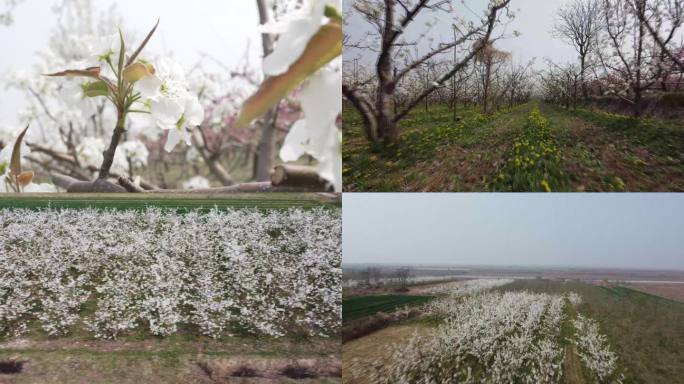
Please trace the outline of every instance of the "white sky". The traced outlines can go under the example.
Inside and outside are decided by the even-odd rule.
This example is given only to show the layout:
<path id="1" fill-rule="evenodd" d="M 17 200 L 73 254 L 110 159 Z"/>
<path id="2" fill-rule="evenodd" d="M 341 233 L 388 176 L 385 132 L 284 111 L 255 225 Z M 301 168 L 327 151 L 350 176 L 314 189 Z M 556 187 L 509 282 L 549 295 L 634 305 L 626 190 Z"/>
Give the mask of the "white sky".
<path id="1" fill-rule="evenodd" d="M 161 19 L 160 26 L 148 47 L 151 52 L 166 54 L 172 52 L 174 59 L 187 68 L 192 67 L 200 57 L 199 52 L 204 52 L 216 58 L 229 67 L 240 62 L 249 45 L 250 64 L 259 67 L 261 63 L 261 40 L 256 28 L 259 22 L 255 0 L 165 0 L 116 0 L 118 12 L 123 16 L 125 29 L 141 39 L 153 25 L 157 18 Z M 46 48 L 54 23 L 54 14 L 51 9 L 54 0 L 25 0 L 13 13 L 15 23 L 9 27 L 0 26 L 0 76 L 12 69 L 30 68 L 37 60 L 36 52 Z M 23 94 L 16 91 L 9 91 L 0 87 L 0 124 L 17 124 L 16 111 L 25 105 Z M 111 0 L 92 0 L 99 10 L 106 10 L 115 1 Z"/>
<path id="2" fill-rule="evenodd" d="M 552 38 L 551 33 L 555 20 L 555 15 L 560 6 L 572 0 L 511 0 L 510 9 L 514 11 L 516 16 L 506 29 L 510 35 L 515 29 L 523 34 L 519 37 L 500 40 L 496 46 L 500 49 L 511 52 L 514 62 L 524 63 L 535 57 L 537 66 L 541 66 L 544 57 L 549 57 L 556 61 L 572 61 L 577 58 L 577 54 L 573 48 L 560 40 Z M 435 38 L 435 42 L 448 42 L 453 40 L 451 26 L 451 17 L 440 11 L 439 16 L 439 25 L 434 28 L 429 35 Z M 407 29 L 406 34 L 410 40 L 422 33 L 426 21 L 431 20 L 437 15 L 429 11 L 423 11 L 412 25 Z M 356 37 L 362 36 L 367 29 L 367 23 L 359 18 L 348 19 L 349 24 L 345 31 Z M 464 2 L 469 9 L 479 15 L 485 10 L 488 0 L 469 0 Z M 452 0 L 458 15 L 475 22 L 476 18 L 460 4 L 461 0 Z M 375 54 L 363 54 L 366 64 L 376 58 Z M 359 50 L 349 51 L 348 59 L 359 54 Z M 349 7 L 351 1 L 345 1 L 345 10 Z"/>
<path id="3" fill-rule="evenodd" d="M 415 265 L 471 265 L 593 267 L 684 270 L 684 193 L 662 194 L 566 194 L 426 193 L 345 193 L 343 197 L 343 259 L 345 263 L 385 263 Z"/>

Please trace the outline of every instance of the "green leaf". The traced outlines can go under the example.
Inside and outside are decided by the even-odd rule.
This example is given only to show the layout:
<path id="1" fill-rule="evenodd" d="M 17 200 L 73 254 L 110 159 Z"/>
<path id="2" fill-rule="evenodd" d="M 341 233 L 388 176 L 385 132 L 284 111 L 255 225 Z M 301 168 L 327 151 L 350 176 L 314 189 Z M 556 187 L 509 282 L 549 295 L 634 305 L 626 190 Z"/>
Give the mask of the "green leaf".
<path id="1" fill-rule="evenodd" d="M 119 29 L 120 41 L 120 49 L 118 63 L 118 74 L 120 77 L 124 68 L 125 50 L 125 44 L 123 36 L 121 29 Z"/>
<path id="2" fill-rule="evenodd" d="M 21 168 L 21 145 L 24 137 L 30 125 L 27 125 L 26 127 L 20 134 L 15 142 L 11 156 L 10 167 L 10 174 L 15 175 L 13 176 L 18 176 L 22 173 Z"/>
<path id="3" fill-rule="evenodd" d="M 88 82 L 82 85 L 83 91 L 86 97 L 91 97 L 106 96 L 109 94 L 110 90 L 109 86 L 103 81 L 97 81 L 95 82 Z"/>
<path id="4" fill-rule="evenodd" d="M 284 74 L 267 78 L 261 85 L 257 92 L 244 103 L 236 124 L 238 128 L 247 126 L 254 119 L 261 116 L 310 76 L 342 53 L 342 27 L 340 22 L 332 21 L 321 27 L 308 43 L 303 53 L 290 67 Z"/>
<path id="5" fill-rule="evenodd" d="M 329 18 L 339 22 L 341 23 L 342 21 L 342 16 L 339 10 L 334 6 L 330 4 L 326 4 L 324 11 L 324 15 Z"/>

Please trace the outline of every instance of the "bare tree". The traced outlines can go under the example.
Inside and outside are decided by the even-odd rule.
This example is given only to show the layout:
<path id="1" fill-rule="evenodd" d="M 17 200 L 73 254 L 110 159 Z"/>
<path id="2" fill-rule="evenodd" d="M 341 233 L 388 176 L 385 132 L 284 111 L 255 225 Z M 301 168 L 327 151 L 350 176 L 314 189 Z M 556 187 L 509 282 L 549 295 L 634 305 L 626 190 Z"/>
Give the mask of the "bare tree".
<path id="1" fill-rule="evenodd" d="M 5 4 L 3 9 L 0 13 L 0 26 L 5 25 L 3 26 L 8 26 L 12 24 L 14 20 L 13 21 L 12 13 L 17 6 L 25 0 L 4 0 Z"/>
<path id="2" fill-rule="evenodd" d="M 576 104 L 578 97 L 578 86 L 580 82 L 580 72 L 574 64 L 559 65 L 547 59 L 548 69 L 539 73 L 540 83 L 543 96 L 547 101 L 565 106 L 567 108 Z"/>
<path id="3" fill-rule="evenodd" d="M 661 67 L 658 59 L 659 55 L 653 52 L 653 48 L 644 22 L 638 19 L 633 9 L 629 7 L 626 0 L 602 0 L 602 13 L 607 46 L 605 50 L 613 53 L 606 55 L 602 49 L 597 50 L 598 56 L 603 66 L 620 76 L 630 93 L 622 96 L 619 89 L 615 94 L 632 104 L 633 115 L 639 117 L 642 112 L 642 106 L 643 92 L 652 86 L 662 73 L 654 69 Z"/>
<path id="4" fill-rule="evenodd" d="M 673 48 L 669 46 L 675 36 L 676 32 L 684 24 L 684 2 L 680 0 L 630 0 L 629 3 L 638 18 L 648 31 L 662 51 L 680 70 L 684 72 L 684 59 L 681 52 L 675 53 Z"/>
<path id="5" fill-rule="evenodd" d="M 595 0 L 575 0 L 574 2 L 567 4 L 560 8 L 557 14 L 557 22 L 554 27 L 555 34 L 573 46 L 578 53 L 580 61 L 580 72 L 582 95 L 586 100 L 588 97 L 585 75 L 587 67 L 587 57 L 596 46 L 597 42 L 597 36 L 600 26 L 600 11 L 599 3 Z"/>
<path id="6" fill-rule="evenodd" d="M 480 50 L 476 56 L 476 60 L 483 65 L 484 71 L 482 78 L 483 93 L 482 98 L 482 110 L 485 115 L 489 113 L 490 89 L 492 74 L 492 70 L 495 65 L 500 64 L 510 59 L 510 53 L 496 49 L 491 42 L 486 42 L 482 50 Z"/>
<path id="7" fill-rule="evenodd" d="M 395 274 L 399 287 L 400 290 L 404 291 L 408 289 L 408 282 L 411 275 L 410 273 L 410 269 L 406 268 L 400 268 L 396 270 Z"/>
<path id="8" fill-rule="evenodd" d="M 353 5 L 353 9 L 361 15 L 374 29 L 379 41 L 379 48 L 375 67 L 377 86 L 374 93 L 369 94 L 350 84 L 343 84 L 343 95 L 361 115 L 367 137 L 371 142 L 383 141 L 389 143 L 396 141 L 399 134 L 396 124 L 416 106 L 436 90 L 443 87 L 452 77 L 464 69 L 475 56 L 491 40 L 495 26 L 499 23 L 500 11 L 507 10 L 510 0 L 491 0 L 485 16 L 478 25 L 467 25 L 458 39 L 430 48 L 428 52 L 406 64 L 402 69 L 397 67 L 395 52 L 404 46 L 417 44 L 402 39 L 404 32 L 422 11 L 428 10 L 439 11 L 447 11 L 446 7 L 447 1 L 418 0 L 414 1 L 398 0 L 357 0 Z M 421 92 L 413 96 L 399 111 L 394 108 L 394 93 L 401 81 L 425 63 L 439 55 L 450 51 L 455 47 L 463 47 L 465 52 L 460 61 L 453 63 L 451 70 L 437 78 Z M 356 47 L 360 48 L 362 43 L 356 43 Z"/>

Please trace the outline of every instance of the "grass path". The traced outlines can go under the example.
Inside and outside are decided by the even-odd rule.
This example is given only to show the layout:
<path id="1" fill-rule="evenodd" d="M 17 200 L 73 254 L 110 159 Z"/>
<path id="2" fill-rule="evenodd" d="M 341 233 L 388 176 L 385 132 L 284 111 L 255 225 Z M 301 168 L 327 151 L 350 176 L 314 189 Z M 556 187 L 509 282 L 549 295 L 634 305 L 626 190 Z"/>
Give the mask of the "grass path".
<path id="1" fill-rule="evenodd" d="M 368 144 L 358 133 L 354 118 L 345 119 L 345 123 L 353 126 L 345 132 L 344 147 L 344 167 L 343 171 L 345 191 L 401 191 L 414 192 L 437 191 L 475 191 L 484 189 L 488 177 L 502 160 L 502 155 L 510 145 L 512 139 L 522 128 L 532 105 L 527 104 L 486 117 L 473 108 L 459 109 L 460 122 L 452 122 L 452 114 L 448 108 L 434 108 L 432 112 L 416 111 L 402 125 L 401 142 L 392 148 L 382 148 Z"/>
<path id="2" fill-rule="evenodd" d="M 679 191 L 684 190 L 684 148 L 678 145 L 679 133 L 676 129 L 671 129 L 666 122 L 649 120 L 637 123 L 636 120 L 598 112 L 592 112 L 583 110 L 569 111 L 543 104 L 542 112 L 555 126 L 562 145 L 564 171 L 570 176 L 571 184 L 569 190 L 574 191 Z"/>
<path id="3" fill-rule="evenodd" d="M 449 108 L 437 107 L 430 112 L 416 111 L 401 125 L 402 133 L 400 142 L 391 147 L 368 144 L 360 133 L 358 123 L 350 113 L 345 114 L 345 130 L 344 153 L 344 182 L 346 191 L 404 191 L 413 192 L 448 191 L 684 191 L 684 126 L 679 122 L 650 118 L 638 119 L 585 109 L 567 110 L 537 100 L 485 117 L 472 107 L 458 110 L 463 119 L 453 124 Z M 537 109 L 541 112 L 538 116 L 530 113 Z"/>
<path id="4" fill-rule="evenodd" d="M 231 369 L 239 364 L 260 367 L 290 364 L 294 361 L 311 361 L 323 367 L 339 367 L 339 343 L 329 339 L 311 339 L 305 340 L 239 337 L 216 340 L 201 338 L 173 338 L 138 341 L 111 341 L 50 339 L 46 340 L 17 339 L 0 344 L 0 361 L 17 361 L 23 363 L 22 373 L 7 375 L 0 374 L 0 383 L 122 383 L 129 384 L 148 383 L 224 383 L 243 382 L 248 383 L 274 382 L 257 378 L 245 382 L 231 375 Z M 340 382 L 340 377 L 320 377 L 308 380 L 290 380 L 286 377 L 280 377 L 283 382 L 302 383 L 317 382 L 329 383 Z"/>
<path id="5" fill-rule="evenodd" d="M 582 364 L 576 349 L 572 342 L 575 332 L 575 328 L 571 322 L 577 318 L 577 311 L 568 300 L 566 300 L 565 309 L 566 317 L 561 325 L 561 342 L 564 347 L 563 376 L 563 382 L 566 384 L 585 384 L 587 381 L 583 372 Z"/>

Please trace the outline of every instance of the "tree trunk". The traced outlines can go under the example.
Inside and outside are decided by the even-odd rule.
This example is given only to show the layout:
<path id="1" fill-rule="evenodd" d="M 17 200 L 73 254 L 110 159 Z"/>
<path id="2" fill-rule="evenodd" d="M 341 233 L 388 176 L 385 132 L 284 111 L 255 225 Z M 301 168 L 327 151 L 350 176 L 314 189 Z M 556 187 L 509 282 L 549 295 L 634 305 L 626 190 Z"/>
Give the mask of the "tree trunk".
<path id="1" fill-rule="evenodd" d="M 488 113 L 488 101 L 489 85 L 491 73 L 491 64 L 492 66 L 491 60 L 486 60 L 485 65 L 485 77 L 483 93 L 483 114 L 487 115 Z"/>
<path id="2" fill-rule="evenodd" d="M 581 88 L 582 94 L 584 101 L 588 100 L 588 91 L 585 79 L 586 63 L 586 55 L 582 55 L 580 59 L 581 68 L 579 69 L 581 70 L 580 74 Z"/>
<path id="3" fill-rule="evenodd" d="M 103 161 L 99 172 L 98 179 L 107 179 L 109 176 L 109 172 L 113 163 L 114 156 L 120 140 L 122 136 L 125 131 L 125 111 L 119 111 L 117 117 L 117 122 L 108 149 L 103 152 Z"/>
<path id="4" fill-rule="evenodd" d="M 202 128 L 193 129 L 192 140 L 194 146 L 199 153 L 205 163 L 208 167 L 213 176 L 217 178 L 222 185 L 229 186 L 236 184 L 234 180 L 220 162 L 220 157 L 215 154 L 212 154 L 207 148 L 204 139 L 200 130 Z"/>
<path id="5" fill-rule="evenodd" d="M 379 81 L 376 106 L 378 129 L 378 136 L 386 142 L 394 142 L 398 137 L 398 133 L 396 125 L 394 121 L 394 110 L 392 106 L 394 87 L 392 72 L 391 51 L 385 54 L 380 56 L 377 67 L 377 72 Z"/>
<path id="6" fill-rule="evenodd" d="M 634 100 L 633 111 L 634 117 L 640 117 L 642 113 L 642 99 L 643 99 L 642 95 L 643 91 L 640 87 L 635 87 L 634 89 L 635 95 Z"/>
<path id="7" fill-rule="evenodd" d="M 270 180 L 270 173 L 272 168 L 275 148 L 275 129 L 277 118 L 278 105 L 277 105 L 267 112 L 263 119 L 263 125 L 261 131 L 261 135 L 257 150 L 257 157 L 255 165 L 255 176 L 257 181 L 266 181 Z M 270 14 L 266 0 L 257 0 L 260 22 L 262 25 L 270 22 Z M 272 36 L 267 33 L 262 33 L 262 50 L 265 57 L 272 53 L 274 41 Z"/>

